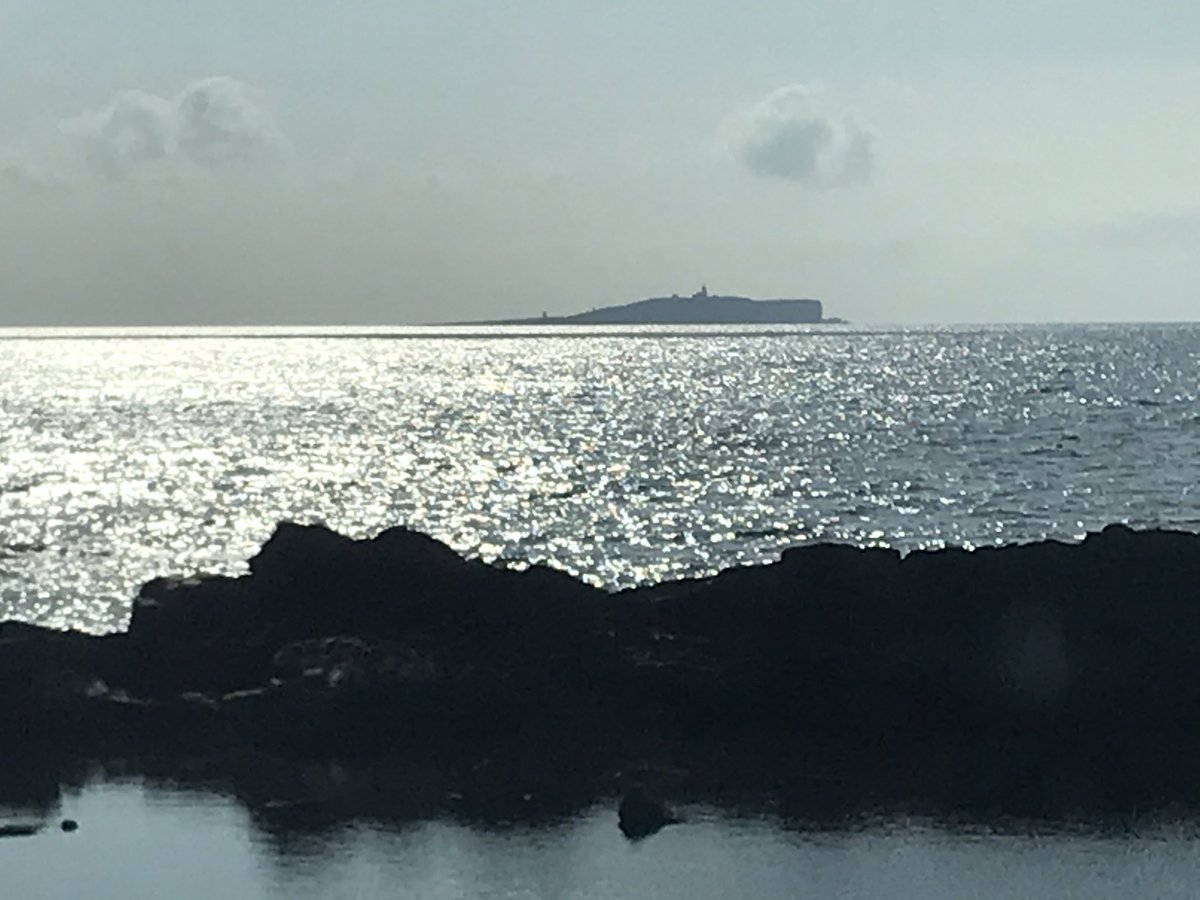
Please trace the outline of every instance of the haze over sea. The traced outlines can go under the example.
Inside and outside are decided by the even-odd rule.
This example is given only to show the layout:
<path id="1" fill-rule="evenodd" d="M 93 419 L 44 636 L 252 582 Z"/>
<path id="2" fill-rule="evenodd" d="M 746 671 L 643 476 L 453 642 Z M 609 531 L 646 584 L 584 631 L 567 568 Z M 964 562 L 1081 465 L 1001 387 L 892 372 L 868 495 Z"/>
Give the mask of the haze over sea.
<path id="1" fill-rule="evenodd" d="M 1016 543 L 1051 537 L 1071 540 L 1113 521 L 1200 531 L 1200 324 L 887 329 L 847 326 L 404 329 L 2 330 L 0 347 L 0 617 L 99 631 L 122 628 L 138 586 L 155 575 L 196 571 L 238 573 L 279 520 L 318 521 L 360 537 L 403 523 L 488 560 L 547 563 L 612 588 L 771 561 L 786 547 L 816 540 L 885 545 L 900 549 Z"/>

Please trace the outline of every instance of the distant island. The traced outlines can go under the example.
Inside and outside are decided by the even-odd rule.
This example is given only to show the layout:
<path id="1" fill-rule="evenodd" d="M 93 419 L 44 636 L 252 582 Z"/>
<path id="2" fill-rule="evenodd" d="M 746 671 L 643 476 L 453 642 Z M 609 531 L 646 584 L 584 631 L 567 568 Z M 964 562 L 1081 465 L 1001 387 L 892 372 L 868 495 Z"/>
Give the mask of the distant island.
<path id="1" fill-rule="evenodd" d="M 814 299 L 776 299 L 756 300 L 746 297 L 709 294 L 705 285 L 691 296 L 654 297 L 622 305 L 598 308 L 586 312 L 564 316 L 552 316 L 545 313 L 538 317 L 446 323 L 454 325 L 604 325 L 649 324 L 675 325 L 692 324 L 794 324 L 837 323 L 843 320 L 824 318 L 821 301 Z"/>

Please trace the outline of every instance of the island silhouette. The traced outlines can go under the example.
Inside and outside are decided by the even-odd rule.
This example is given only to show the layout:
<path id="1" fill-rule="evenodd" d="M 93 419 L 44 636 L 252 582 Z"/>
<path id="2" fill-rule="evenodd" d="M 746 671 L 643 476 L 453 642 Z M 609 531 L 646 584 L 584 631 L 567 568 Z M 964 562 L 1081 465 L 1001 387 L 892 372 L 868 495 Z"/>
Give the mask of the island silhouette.
<path id="1" fill-rule="evenodd" d="M 552 316 L 544 312 L 538 317 L 464 321 L 445 323 L 451 325 L 608 325 L 643 324 L 679 325 L 692 324 L 805 324 L 836 323 L 842 320 L 824 318 L 822 301 L 814 299 L 756 299 L 740 296 L 710 294 L 704 284 L 698 291 L 688 296 L 674 295 L 648 298 L 622 305 L 595 308 L 585 312 L 562 316 Z"/>

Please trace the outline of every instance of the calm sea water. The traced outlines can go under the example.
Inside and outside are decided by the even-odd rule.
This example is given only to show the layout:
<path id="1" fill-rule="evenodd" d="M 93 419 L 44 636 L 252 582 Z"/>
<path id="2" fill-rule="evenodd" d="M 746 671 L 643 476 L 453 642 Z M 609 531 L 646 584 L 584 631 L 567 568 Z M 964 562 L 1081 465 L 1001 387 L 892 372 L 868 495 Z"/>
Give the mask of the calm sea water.
<path id="1" fill-rule="evenodd" d="M 844 541 L 901 548 L 1022 542 L 1049 536 L 1072 539 L 1112 521 L 1200 529 L 1200 325 L 963 329 L 611 329 L 606 332 L 495 330 L 450 336 L 430 330 L 308 333 L 302 338 L 267 332 L 0 332 L 0 616 L 100 631 L 122 627 L 137 586 L 154 575 L 198 570 L 236 573 L 281 519 L 320 521 L 357 536 L 405 523 L 485 558 L 549 563 L 611 588 L 775 559 L 783 547 L 810 541 Z"/>
<path id="2" fill-rule="evenodd" d="M 1073 538 L 1112 521 L 1200 529 L 1200 325 L 973 329 L 622 329 L 582 337 L 576 332 L 441 334 L 421 329 L 284 336 L 279 333 L 0 332 L 0 616 L 100 631 L 121 627 L 138 584 L 157 574 L 194 570 L 238 572 L 280 519 L 321 520 L 356 536 L 407 523 L 488 559 L 548 562 L 610 588 L 770 560 L 789 545 L 829 539 L 902 548 Z M 81 831 L 0 840 L 0 884 L 26 898 L 106 898 L 659 897 L 1070 898 L 1191 897 L 1200 878 L 1200 852 L 1192 825 L 1101 834 L 1034 827 L 1007 833 L 896 819 L 832 832 L 690 808 L 687 822 L 634 845 L 622 839 L 608 805 L 545 827 L 479 828 L 439 818 L 396 825 L 365 822 L 317 835 L 285 835 L 267 829 L 230 798 L 102 780 L 67 794 L 55 815 L 79 818 Z"/>
<path id="3" fill-rule="evenodd" d="M 79 819 L 80 831 L 66 835 L 52 827 L 33 837 L 0 840 L 0 866 L 6 895 L 29 900 L 124 900 L 128 898 L 373 900 L 387 898 L 552 898 L 558 900 L 649 897 L 685 900 L 716 898 L 862 898 L 872 900 L 997 900 L 1048 897 L 1081 900 L 1193 898 L 1200 879 L 1200 846 L 1192 827 L 1173 825 L 1103 833 L 1041 829 L 1009 834 L 983 828 L 956 830 L 924 822 L 891 820 L 838 831 L 799 829 L 774 820 L 730 818 L 703 808 L 686 810 L 688 821 L 635 844 L 621 838 L 613 809 L 600 806 L 578 818 L 542 827 L 473 828 L 450 821 L 420 821 L 392 827 L 364 823 L 308 837 L 265 832 L 235 802 L 214 796 L 147 788 L 135 783 L 97 784 L 65 799 L 60 813 Z"/>

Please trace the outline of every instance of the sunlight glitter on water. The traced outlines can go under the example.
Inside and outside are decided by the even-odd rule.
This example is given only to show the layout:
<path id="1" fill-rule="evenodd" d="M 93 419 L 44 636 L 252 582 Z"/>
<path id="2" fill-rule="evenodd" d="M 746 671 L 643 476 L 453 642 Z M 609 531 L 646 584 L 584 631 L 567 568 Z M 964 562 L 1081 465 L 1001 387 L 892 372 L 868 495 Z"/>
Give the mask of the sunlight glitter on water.
<path id="1" fill-rule="evenodd" d="M 354 337 L 65 340 L 6 340 L 0 363 L 0 615 L 101 630 L 120 627 L 138 585 L 156 574 L 194 570 L 238 572 L 279 520 L 322 521 L 358 537 L 404 523 L 484 558 L 548 563 L 609 587 L 715 571 L 729 565 L 770 561 L 785 547 L 819 539 L 912 549 L 1034 540 L 1049 535 L 1072 539 L 1112 521 L 1200 529 L 1200 399 L 1200 329 L 1190 325 L 1104 328 L 1018 328 L 985 330 L 827 331 L 528 337 Z"/>

